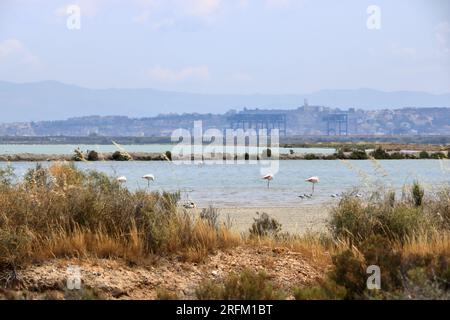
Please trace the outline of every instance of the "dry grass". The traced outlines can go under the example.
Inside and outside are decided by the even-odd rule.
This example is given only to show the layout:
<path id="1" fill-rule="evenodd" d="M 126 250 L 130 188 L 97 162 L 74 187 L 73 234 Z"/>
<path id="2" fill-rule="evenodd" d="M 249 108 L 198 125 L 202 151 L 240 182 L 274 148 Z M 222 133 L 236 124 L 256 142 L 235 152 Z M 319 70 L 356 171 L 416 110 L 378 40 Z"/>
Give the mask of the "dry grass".
<path id="1" fill-rule="evenodd" d="M 326 238 L 316 235 L 296 236 L 284 235 L 286 236 L 276 238 L 272 237 L 245 237 L 244 240 L 247 245 L 255 247 L 267 247 L 276 252 L 279 251 L 288 251 L 298 253 L 313 266 L 320 270 L 325 270 L 330 267 L 332 255 L 340 250 L 340 246 L 329 241 Z"/>
<path id="2" fill-rule="evenodd" d="M 424 256 L 429 255 L 437 256 L 441 255 L 450 257 L 450 231 L 438 231 L 436 230 L 428 234 L 422 233 L 409 238 L 405 240 L 403 244 L 398 242 L 393 244 L 393 247 L 398 250 L 402 250 L 405 255 L 410 256 L 416 255 L 420 256 Z"/>
<path id="3" fill-rule="evenodd" d="M 114 179 L 97 172 L 84 172 L 76 169 L 73 165 L 55 164 L 48 168 L 38 166 L 27 173 L 22 181 L 13 184 L 13 179 L 1 179 L 0 190 L 0 268 L 16 268 L 24 263 L 56 257 L 86 257 L 91 256 L 103 258 L 121 257 L 131 262 L 137 262 L 149 255 L 177 254 L 190 261 L 201 261 L 210 253 L 218 249 L 227 248 L 238 244 L 240 238 L 223 225 L 213 226 L 203 219 L 194 217 L 180 211 L 177 204 L 180 195 L 165 193 L 149 193 L 142 191 L 132 192 L 120 186 Z"/>

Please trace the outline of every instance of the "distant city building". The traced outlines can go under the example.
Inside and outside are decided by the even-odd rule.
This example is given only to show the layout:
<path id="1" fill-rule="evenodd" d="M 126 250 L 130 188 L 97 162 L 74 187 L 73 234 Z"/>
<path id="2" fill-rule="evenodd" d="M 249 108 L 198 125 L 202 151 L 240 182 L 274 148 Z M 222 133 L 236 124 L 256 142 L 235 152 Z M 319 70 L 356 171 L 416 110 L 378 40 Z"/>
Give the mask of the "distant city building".
<path id="1" fill-rule="evenodd" d="M 450 135 L 450 108 L 414 108 L 374 110 L 364 110 L 352 108 L 332 108 L 324 106 L 311 106 L 306 99 L 303 105 L 295 109 L 287 110 L 278 109 L 270 110 L 244 108 L 241 112 L 231 110 L 225 114 L 165 114 L 154 117 L 144 118 L 130 118 L 122 116 L 96 116 L 72 118 L 67 120 L 12 123 L 0 124 L 0 136 L 86 136 L 95 134 L 101 136 L 132 136 L 141 137 L 170 136 L 174 130 L 181 128 L 192 130 L 194 121 L 201 120 L 205 131 L 210 128 L 224 130 L 228 128 L 280 130 L 280 135 L 411 135 L 415 134 L 426 135 Z"/>

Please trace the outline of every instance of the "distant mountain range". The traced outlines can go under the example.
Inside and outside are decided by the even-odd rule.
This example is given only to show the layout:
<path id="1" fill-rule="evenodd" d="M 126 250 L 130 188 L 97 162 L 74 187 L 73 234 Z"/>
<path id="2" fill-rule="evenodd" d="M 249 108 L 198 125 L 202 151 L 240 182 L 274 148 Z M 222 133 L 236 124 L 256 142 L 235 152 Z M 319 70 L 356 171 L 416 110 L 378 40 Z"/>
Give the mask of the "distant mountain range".
<path id="1" fill-rule="evenodd" d="M 0 93 L 1 123 L 49 120 L 56 120 L 91 115 L 120 115 L 132 117 L 149 117 L 164 113 L 224 113 L 231 109 L 260 108 L 292 109 L 303 105 L 304 99 L 308 99 L 310 105 L 316 105 L 346 109 L 351 107 L 361 109 L 389 109 L 409 107 L 450 107 L 450 93 L 437 95 L 423 92 L 407 91 L 386 92 L 370 89 L 342 90 L 324 90 L 309 94 L 251 94 L 247 95 L 229 94 L 202 94 L 162 91 L 151 89 L 90 89 L 53 81 L 20 84 L 0 81 Z"/>

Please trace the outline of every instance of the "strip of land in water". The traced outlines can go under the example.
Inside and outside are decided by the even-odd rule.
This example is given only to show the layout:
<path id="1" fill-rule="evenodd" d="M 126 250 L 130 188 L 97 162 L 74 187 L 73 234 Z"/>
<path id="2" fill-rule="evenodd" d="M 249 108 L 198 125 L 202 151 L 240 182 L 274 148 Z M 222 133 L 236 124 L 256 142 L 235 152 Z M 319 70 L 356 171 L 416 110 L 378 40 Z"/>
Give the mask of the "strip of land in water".
<path id="1" fill-rule="evenodd" d="M 373 154 L 374 151 L 368 152 L 363 150 L 343 151 L 332 154 L 311 153 L 293 154 L 281 154 L 277 157 L 258 156 L 254 154 L 245 154 L 237 156 L 230 154 L 220 154 L 213 156 L 204 155 L 202 156 L 195 156 L 187 155 L 182 158 L 172 159 L 175 160 L 198 160 L 208 161 L 215 160 L 225 160 L 229 161 L 238 160 L 336 160 L 340 159 L 347 160 L 366 160 L 372 158 L 380 160 L 435 159 L 443 159 L 448 158 L 448 151 L 420 151 L 408 150 L 407 152 L 389 151 L 382 150 L 377 154 Z M 26 153 L 4 154 L 0 155 L 0 162 L 34 162 L 57 161 L 154 161 L 172 161 L 171 152 L 161 153 L 129 152 L 123 152 L 115 153 L 110 152 L 106 153 L 98 153 L 94 158 L 90 158 L 87 152 L 81 156 L 74 154 L 46 154 Z"/>

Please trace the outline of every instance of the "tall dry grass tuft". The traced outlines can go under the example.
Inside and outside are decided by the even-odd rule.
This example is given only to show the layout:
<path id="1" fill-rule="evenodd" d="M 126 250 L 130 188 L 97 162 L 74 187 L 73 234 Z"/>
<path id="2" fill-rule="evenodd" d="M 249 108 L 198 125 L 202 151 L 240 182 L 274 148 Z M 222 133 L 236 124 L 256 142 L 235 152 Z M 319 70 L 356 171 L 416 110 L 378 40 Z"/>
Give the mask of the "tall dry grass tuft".
<path id="1" fill-rule="evenodd" d="M 21 182 L 5 176 L 11 172 L 4 170 L 0 174 L 0 268 L 16 268 L 26 262 L 54 257 L 121 257 L 135 263 L 149 255 L 180 254 L 187 257 L 195 255 L 195 260 L 201 260 L 209 253 L 219 248 L 234 246 L 240 239 L 224 226 L 212 226 L 203 219 L 190 216 L 179 211 L 177 203 L 179 199 L 179 193 L 150 193 L 143 191 L 131 192 L 106 175 L 95 171 L 85 172 L 77 169 L 74 165 L 62 163 L 45 168 L 39 165 L 27 172 Z"/>
<path id="2" fill-rule="evenodd" d="M 332 240 L 338 244 L 332 258 L 332 265 L 326 277 L 314 287 L 306 288 L 299 288 L 295 295 L 298 299 L 358 299 L 373 298 L 390 299 L 394 298 L 441 299 L 448 297 L 450 288 L 450 230 L 447 218 L 449 205 L 448 199 L 450 193 L 447 187 L 436 192 L 425 193 L 424 189 L 416 182 L 410 188 L 409 193 L 403 196 L 400 200 L 396 200 L 391 191 L 378 192 L 365 199 L 346 197 L 332 210 L 329 224 Z M 381 274 L 381 290 L 368 290 L 366 283 L 368 276 L 366 270 L 371 265 L 379 266 Z"/>

